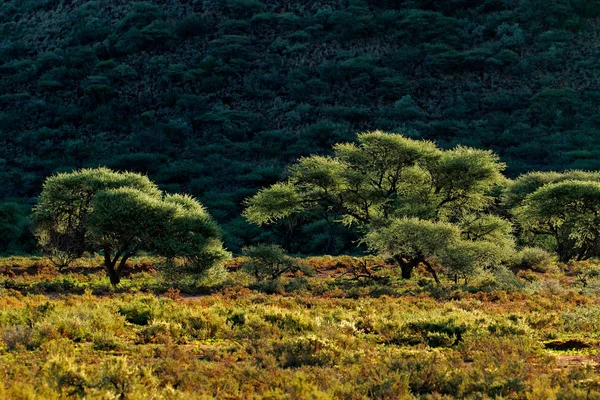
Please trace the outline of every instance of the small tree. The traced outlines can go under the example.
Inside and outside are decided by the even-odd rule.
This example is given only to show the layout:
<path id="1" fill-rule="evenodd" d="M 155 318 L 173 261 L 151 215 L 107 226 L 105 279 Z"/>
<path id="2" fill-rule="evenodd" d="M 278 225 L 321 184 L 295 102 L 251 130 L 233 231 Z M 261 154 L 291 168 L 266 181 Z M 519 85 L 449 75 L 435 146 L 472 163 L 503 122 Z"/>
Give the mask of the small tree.
<path id="1" fill-rule="evenodd" d="M 33 214 L 35 233 L 41 246 L 48 251 L 56 251 L 74 258 L 87 253 L 101 252 L 104 257 L 104 266 L 113 286 L 119 283 L 128 259 L 140 250 L 167 257 L 182 257 L 190 268 L 205 270 L 223 261 L 229 254 L 222 248 L 219 229 L 201 205 L 194 199 L 184 196 L 166 196 L 146 177 L 133 173 L 117 173 L 104 168 L 82 170 L 67 174 L 59 174 L 47 179 Z"/>
<path id="2" fill-rule="evenodd" d="M 484 241 L 476 241 L 462 240 L 462 241 L 444 250 L 442 262 L 446 273 L 453 278 L 455 283 L 458 283 L 458 277 L 463 278 L 466 284 L 469 278 L 484 269 L 496 269 L 507 264 L 513 259 L 515 252 L 514 247 L 483 240 Z"/>
<path id="3" fill-rule="evenodd" d="M 440 262 L 448 248 L 455 246 L 460 242 L 460 230 L 451 224 L 426 221 L 413 218 L 395 220 L 385 227 L 371 231 L 365 236 L 365 241 L 371 250 L 393 257 L 401 268 L 401 274 L 404 279 L 410 279 L 414 268 L 423 263 L 438 284 L 439 278 L 435 266 Z"/>
<path id="4" fill-rule="evenodd" d="M 405 218 L 391 221 L 387 226 L 369 232 L 365 237 L 365 241 L 371 250 L 394 258 L 399 265 L 404 279 L 410 279 L 413 271 L 419 264 L 423 264 L 433 277 L 437 284 L 441 283 L 437 273 L 442 272 L 456 277 L 461 276 L 465 278 L 472 275 L 478 268 L 492 267 L 507 259 L 512 247 L 503 247 L 486 240 L 474 241 L 462 239 L 460 227 L 449 223 L 428 221 L 415 218 Z"/>
<path id="5" fill-rule="evenodd" d="M 248 247 L 243 249 L 243 253 L 247 258 L 242 264 L 242 269 L 251 274 L 255 277 L 257 281 L 261 281 L 267 279 L 275 280 L 284 273 L 295 270 L 297 265 L 294 259 L 286 254 L 282 248 L 276 245 L 263 244 L 261 245 Z"/>
<path id="6" fill-rule="evenodd" d="M 132 188 L 120 188 L 100 192 L 96 194 L 92 202 L 93 211 L 89 215 L 86 221 L 88 232 L 87 242 L 88 252 L 101 251 L 104 256 L 104 266 L 112 284 L 117 285 L 126 266 L 127 260 L 138 251 L 142 250 L 151 251 L 155 250 L 164 237 L 168 226 L 175 216 L 176 208 L 160 199 L 141 192 Z"/>
<path id="7" fill-rule="evenodd" d="M 515 212 L 524 232 L 532 236 L 547 236 L 553 238 L 558 256 L 560 261 L 566 262 L 572 259 L 583 260 L 600 255 L 600 182 L 586 181 L 565 181 L 557 183 L 546 184 L 524 198 L 521 206 L 517 208 Z"/>

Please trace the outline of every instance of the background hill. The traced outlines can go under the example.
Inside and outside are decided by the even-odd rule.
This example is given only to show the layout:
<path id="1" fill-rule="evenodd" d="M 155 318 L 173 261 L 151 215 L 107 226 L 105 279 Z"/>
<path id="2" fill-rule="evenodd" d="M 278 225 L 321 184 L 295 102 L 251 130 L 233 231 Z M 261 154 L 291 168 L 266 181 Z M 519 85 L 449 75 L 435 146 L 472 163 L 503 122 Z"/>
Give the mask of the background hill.
<path id="1" fill-rule="evenodd" d="M 318 224 L 309 224 L 299 232 L 281 226 L 267 233 L 245 223 L 240 216 L 242 200 L 279 179 L 285 166 L 303 155 L 326 153 L 334 142 L 353 140 L 356 132 L 378 129 L 436 141 L 445 148 L 459 143 L 496 150 L 509 166 L 509 176 L 531 170 L 600 169 L 600 136 L 599 31 L 600 1 L 572 0 L 410 0 L 291 1 L 281 0 L 171 0 L 139 2 L 120 0 L 11 0 L 0 4 L 0 253 L 30 252 L 34 249 L 26 218 L 46 176 L 56 172 L 97 165 L 146 173 L 168 191 L 189 193 L 197 197 L 225 227 L 228 248 L 236 252 L 247 243 L 293 235 L 303 252 L 321 252 L 325 241 Z"/>

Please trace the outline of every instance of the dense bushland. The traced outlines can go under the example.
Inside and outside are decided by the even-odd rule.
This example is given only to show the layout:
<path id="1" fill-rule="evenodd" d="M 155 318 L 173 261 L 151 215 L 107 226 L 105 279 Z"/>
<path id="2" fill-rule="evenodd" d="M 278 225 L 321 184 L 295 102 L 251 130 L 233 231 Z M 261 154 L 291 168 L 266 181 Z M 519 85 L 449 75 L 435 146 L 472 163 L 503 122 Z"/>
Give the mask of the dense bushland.
<path id="1" fill-rule="evenodd" d="M 274 225 L 266 231 L 250 225 L 241 216 L 243 199 L 282 178 L 284 166 L 311 154 L 327 154 L 334 143 L 354 140 L 355 133 L 378 129 L 436 141 L 444 149 L 458 144 L 494 150 L 508 165 L 507 174 L 512 177 L 530 170 L 595 169 L 599 167 L 597 63 L 597 19 L 600 8 L 595 1 L 532 0 L 506 1 L 387 1 L 353 0 L 336 1 L 214 0 L 200 2 L 51 0 L 37 1 L 8 0 L 0 4 L 0 253 L 35 252 L 34 241 L 26 219 L 45 178 L 53 173 L 103 165 L 113 169 L 146 173 L 168 193 L 188 193 L 199 199 L 224 227 L 226 246 L 237 254 L 244 245 L 274 241 L 313 253 L 344 249 L 332 244 L 321 223 L 308 224 L 291 235 L 286 226 Z"/>

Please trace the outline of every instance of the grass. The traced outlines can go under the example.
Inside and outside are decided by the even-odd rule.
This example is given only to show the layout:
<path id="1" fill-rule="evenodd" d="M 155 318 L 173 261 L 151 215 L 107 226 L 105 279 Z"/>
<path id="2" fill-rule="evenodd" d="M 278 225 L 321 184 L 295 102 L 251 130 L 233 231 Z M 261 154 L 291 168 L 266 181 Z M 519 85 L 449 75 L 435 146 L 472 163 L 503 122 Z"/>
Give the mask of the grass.
<path id="1" fill-rule="evenodd" d="M 484 276 L 464 287 L 447 283 L 438 289 L 425 275 L 408 282 L 398 279 L 392 271 L 382 271 L 388 280 L 353 279 L 342 275 L 349 260 L 306 260 L 317 270 L 315 275 L 287 275 L 279 283 L 258 285 L 233 267 L 225 280 L 215 283 L 184 281 L 168 282 L 151 268 L 131 275 L 118 290 L 111 290 L 102 274 L 80 271 L 58 274 L 48 270 L 2 277 L 0 293 L 0 398 L 29 399 L 85 398 L 90 399 L 237 399 L 268 398 L 315 399 L 494 398 L 517 399 L 600 399 L 600 377 L 597 371 L 600 336 L 600 299 L 591 279 L 584 289 L 575 278 L 572 266 L 562 266 L 513 286 L 500 282 L 502 277 Z"/>

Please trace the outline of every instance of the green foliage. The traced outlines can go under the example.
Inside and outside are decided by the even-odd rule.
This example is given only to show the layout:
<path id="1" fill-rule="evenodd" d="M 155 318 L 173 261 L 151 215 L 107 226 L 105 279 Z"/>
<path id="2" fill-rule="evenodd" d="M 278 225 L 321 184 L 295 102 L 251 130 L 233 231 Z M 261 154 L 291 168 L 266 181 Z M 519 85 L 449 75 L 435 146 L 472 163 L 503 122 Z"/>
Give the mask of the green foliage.
<path id="1" fill-rule="evenodd" d="M 429 141 L 416 141 L 397 134 L 375 132 L 358 135 L 359 144 L 343 143 L 334 146 L 334 157 L 315 156 L 304 158 L 289 168 L 290 174 L 288 181 L 263 190 L 247 201 L 248 207 L 245 214 L 249 221 L 259 224 L 270 223 L 296 214 L 310 212 L 321 216 L 326 219 L 340 215 L 347 224 L 358 223 L 362 224 L 377 223 L 394 216 L 421 216 L 427 218 L 446 218 L 485 208 L 492 199 L 486 194 L 503 180 L 501 172 L 504 167 L 492 153 L 463 147 L 442 151 Z"/>
<path id="2" fill-rule="evenodd" d="M 0 203 L 0 253 L 10 253 L 14 254 L 23 251 L 34 251 L 28 234 L 30 227 L 29 221 L 27 219 L 28 207 L 15 202 L 8 202 L 4 203 Z"/>
<path id="3" fill-rule="evenodd" d="M 526 197 L 545 185 L 550 184 L 559 183 L 565 181 L 585 181 L 600 182 L 600 173 L 588 171 L 571 170 L 564 172 L 531 172 L 520 176 L 513 181 L 510 181 L 503 191 L 503 199 L 505 204 L 509 207 L 514 208 L 523 202 Z"/>
<path id="4" fill-rule="evenodd" d="M 224 228 L 228 247 L 237 252 L 256 241 L 235 226 L 243 210 L 245 198 L 280 179 L 285 165 L 310 154 L 330 155 L 333 143 L 353 141 L 357 132 L 377 131 L 404 132 L 408 137 L 435 141 L 444 150 L 458 145 L 494 150 L 509 166 L 508 176 L 535 170 L 599 169 L 599 157 L 597 76 L 598 55 L 589 51 L 589 40 L 596 34 L 597 1 L 570 0 L 474 1 L 470 0 L 432 1 L 356 1 L 300 4 L 253 0 L 229 0 L 194 3 L 151 0 L 140 2 L 83 0 L 75 2 L 9 0 L 0 5 L 0 19 L 4 41 L 0 49 L 0 181 L 0 203 L 19 203 L 19 231 L 0 239 L 0 251 L 31 252 L 34 239 L 26 226 L 26 209 L 33 205 L 45 178 L 56 173 L 104 165 L 115 169 L 147 173 L 167 193 L 186 192 L 198 198 Z M 344 229 L 328 230 L 320 244 L 312 244 L 314 231 L 298 229 L 287 235 L 266 229 L 256 231 L 292 251 L 340 253 L 356 250 Z M 273 171 L 261 180 L 247 178 L 262 167 Z M 161 154 L 160 160 L 143 159 L 142 155 Z M 180 168 L 181 164 L 195 164 L 195 170 Z"/>
<path id="5" fill-rule="evenodd" d="M 547 272 L 550 268 L 550 254 L 542 248 L 530 247 L 525 247 L 518 252 L 517 256 L 516 265 L 520 268 L 531 269 L 538 272 Z"/>
<path id="6" fill-rule="evenodd" d="M 335 344 L 329 340 L 318 338 L 314 336 L 304 336 L 281 344 L 277 350 L 280 353 L 283 360 L 283 366 L 291 368 L 305 366 L 316 366 L 335 365 L 342 354 L 342 350 L 338 348 Z"/>
<path id="7" fill-rule="evenodd" d="M 463 340 L 463 336 L 467 331 L 467 327 L 463 325 L 458 324 L 453 320 L 447 320 L 449 321 L 437 322 L 423 321 L 407 323 L 407 328 L 414 333 L 420 334 L 423 338 L 423 340 L 429 347 L 448 347 L 460 344 Z"/>
<path id="8" fill-rule="evenodd" d="M 394 257 L 401 266 L 404 278 L 410 278 L 413 269 L 420 263 L 425 263 L 437 282 L 436 264 L 441 263 L 456 275 L 469 276 L 478 267 L 492 267 L 504 260 L 514 245 L 511 239 L 511 225 L 503 219 L 485 213 L 492 201 L 489 191 L 505 181 L 501 173 L 504 166 L 493 153 L 459 146 L 451 150 L 440 150 L 431 142 L 413 140 L 397 134 L 375 132 L 358 135 L 358 144 L 344 143 L 334 145 L 334 157 L 314 156 L 302 159 L 289 168 L 290 175 L 287 181 L 263 190 L 247 201 L 248 207 L 245 214 L 249 221 L 260 225 L 304 215 L 317 215 L 332 224 L 341 220 L 348 226 L 357 225 L 368 232 L 365 241 L 372 250 Z M 427 220 L 452 221 L 464 227 L 463 233 L 459 227 L 443 222 L 429 222 Z"/>
<path id="9" fill-rule="evenodd" d="M 403 278 L 407 279 L 411 277 L 413 269 L 423 263 L 439 284 L 438 272 L 444 272 L 451 276 L 471 277 L 475 272 L 483 268 L 494 268 L 507 260 L 512 254 L 512 246 L 481 239 L 477 241 L 466 240 L 461 237 L 461 231 L 458 226 L 449 223 L 428 221 L 413 218 L 393 220 L 385 226 L 371 231 L 365 237 L 365 241 L 371 250 L 393 257 L 401 268 Z"/>
<path id="10" fill-rule="evenodd" d="M 318 294 L 304 293 L 281 296 L 265 295 L 236 285 L 191 299 L 158 297 L 147 294 L 77 295 L 50 297 L 42 295 L 21 296 L 14 292 L 0 292 L 0 370 L 15 372 L 0 383 L 0 395 L 9 398 L 55 398 L 82 397 L 142 399 L 148 398 L 165 399 L 181 397 L 238 397 L 248 394 L 258 397 L 392 398 L 429 397 L 464 398 L 593 398 L 598 396 L 594 369 L 585 366 L 595 360 L 595 340 L 600 324 L 597 292 L 580 293 L 579 287 L 564 279 L 562 292 L 529 284 L 528 290 L 510 291 L 508 287 L 472 294 L 473 287 L 453 287 L 430 294 L 411 284 L 407 291 L 376 298 L 368 296 L 358 299 L 339 296 L 339 286 Z M 309 280 L 316 288 L 328 286 L 329 279 L 321 277 Z"/>
<path id="11" fill-rule="evenodd" d="M 132 173 L 119 174 L 104 168 L 97 169 L 86 169 L 70 173 L 63 173 L 47 178 L 32 217 L 35 229 L 35 234 L 41 247 L 55 259 L 60 267 L 64 267 L 87 251 L 98 251 L 98 245 L 93 245 L 94 240 L 87 224 L 88 215 L 93 208 L 92 203 L 96 194 L 106 191 L 122 188 L 130 188 L 148 199 L 159 197 L 161 191 L 146 177 Z M 104 223 L 118 229 L 117 220 L 113 219 Z M 128 222 L 132 222 L 131 217 Z"/>
<path id="12" fill-rule="evenodd" d="M 142 28 L 150 24 L 161 17 L 161 12 L 159 6 L 146 2 L 133 2 L 130 7 L 130 12 L 121 20 L 120 27 L 121 29 L 125 30 L 132 27 L 138 28 Z"/>
<path id="13" fill-rule="evenodd" d="M 565 262 L 571 259 L 585 259 L 596 256 L 597 252 L 596 247 L 595 229 L 597 224 L 596 217 L 597 187 L 600 180 L 600 173 L 585 171 L 574 170 L 561 173 L 557 172 L 536 172 L 523 175 L 508 184 L 503 193 L 504 204 L 512 208 L 522 232 L 522 238 L 525 242 L 545 246 L 557 251 L 560 260 Z"/>
<path id="14" fill-rule="evenodd" d="M 534 235 L 548 235 L 554 239 L 557 253 L 561 261 L 567 261 L 571 259 L 583 260 L 600 255 L 598 245 L 600 238 L 598 231 L 599 226 L 598 211 L 600 207 L 600 183 L 591 181 L 579 181 L 567 180 L 559 183 L 546 184 L 525 198 L 522 206 L 517 209 L 516 213 L 522 227 Z"/>
<path id="15" fill-rule="evenodd" d="M 275 280 L 279 278 L 284 273 L 296 270 L 298 267 L 296 260 L 286 254 L 282 248 L 276 245 L 258 245 L 244 248 L 243 255 L 248 258 L 241 263 L 241 268 L 248 273 L 254 276 L 257 281 L 261 281 L 266 279 Z"/>
<path id="16" fill-rule="evenodd" d="M 59 174 L 48 178 L 35 208 L 33 218 L 39 243 L 59 261 L 63 267 L 86 253 L 102 252 L 106 271 L 113 285 L 118 284 L 128 259 L 138 251 L 147 251 L 170 258 L 182 257 L 190 271 L 200 274 L 219 264 L 229 256 L 220 243 L 220 230 L 206 211 L 196 200 L 188 196 L 176 195 L 164 195 L 147 177 L 134 173 L 119 173 L 103 168 Z"/>

